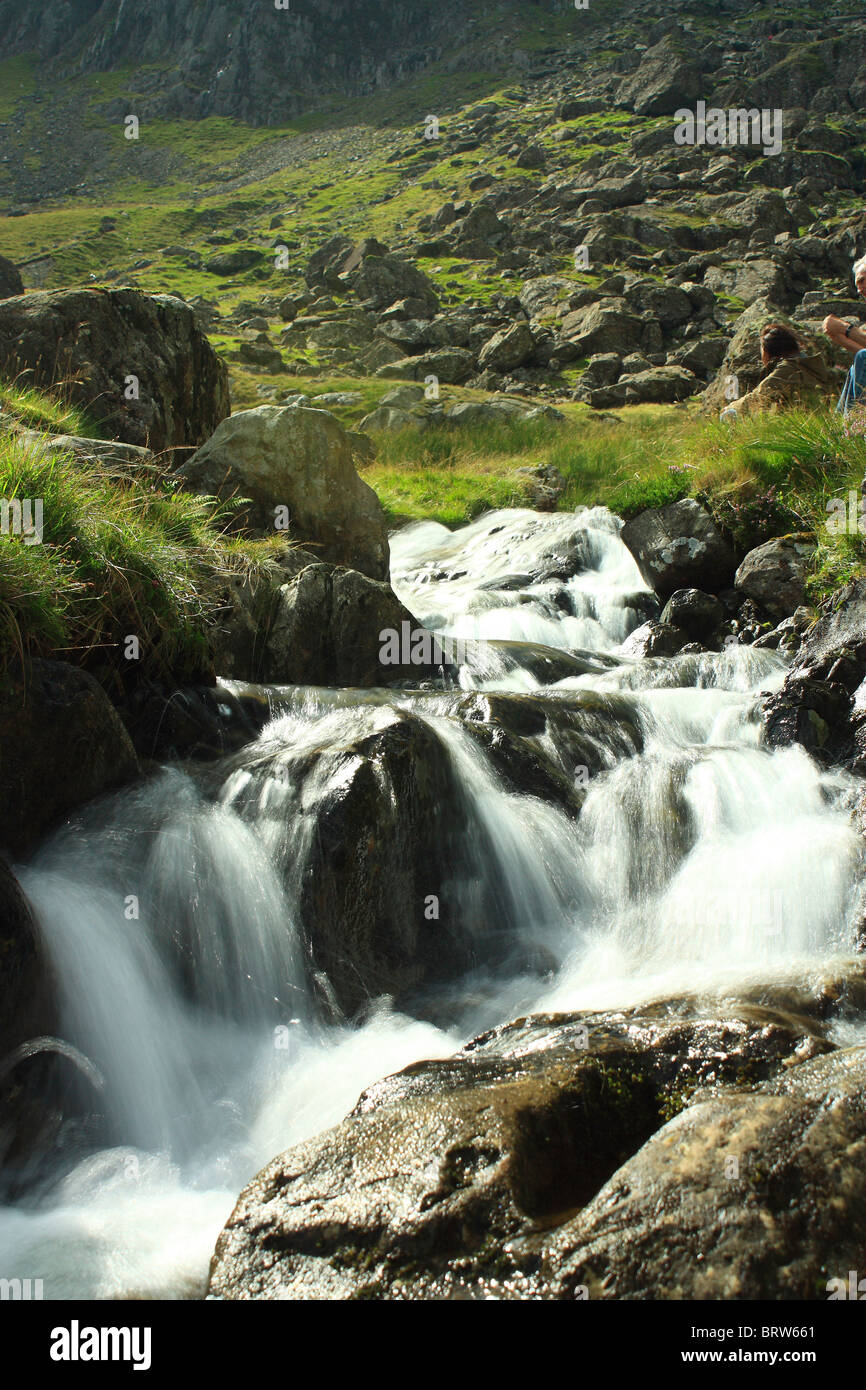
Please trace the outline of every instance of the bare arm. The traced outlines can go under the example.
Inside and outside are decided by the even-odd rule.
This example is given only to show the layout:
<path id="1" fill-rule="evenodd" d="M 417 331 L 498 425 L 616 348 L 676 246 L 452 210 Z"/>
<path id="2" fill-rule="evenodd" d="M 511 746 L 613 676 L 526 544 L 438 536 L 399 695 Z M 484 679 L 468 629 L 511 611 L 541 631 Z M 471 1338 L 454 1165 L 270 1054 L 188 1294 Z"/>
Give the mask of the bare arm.
<path id="1" fill-rule="evenodd" d="M 831 315 L 824 319 L 822 327 L 825 334 L 836 344 L 854 353 L 866 347 L 866 334 L 858 327 L 851 327 L 843 320 Z"/>

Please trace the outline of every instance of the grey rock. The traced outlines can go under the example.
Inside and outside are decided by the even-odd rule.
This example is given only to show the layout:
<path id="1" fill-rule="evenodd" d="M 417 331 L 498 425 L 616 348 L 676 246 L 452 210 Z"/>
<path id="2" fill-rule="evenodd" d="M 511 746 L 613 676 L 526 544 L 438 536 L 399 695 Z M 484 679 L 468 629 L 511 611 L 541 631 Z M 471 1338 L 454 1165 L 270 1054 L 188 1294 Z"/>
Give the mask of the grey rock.
<path id="1" fill-rule="evenodd" d="M 789 617 L 804 603 L 806 578 L 809 564 L 816 550 L 815 540 L 810 536 L 794 535 L 772 539 L 750 551 L 737 569 L 734 580 L 736 589 L 759 604 L 776 620 Z"/>
<path id="2" fill-rule="evenodd" d="M 39 386 L 50 386 L 62 376 L 72 402 L 88 410 L 107 433 L 123 441 L 157 450 L 195 447 L 206 439 L 230 410 L 227 369 L 214 352 L 189 305 L 170 295 L 149 295 L 129 289 L 38 292 L 0 301 L 0 369 L 2 373 Z M 128 374 L 138 377 L 139 399 L 125 398 Z"/>
<path id="3" fill-rule="evenodd" d="M 734 553 L 707 511 L 690 497 L 661 508 L 648 509 L 626 523 L 621 534 L 623 541 L 633 554 L 645 580 L 661 598 L 667 600 L 677 589 L 698 588 L 712 592 L 730 586 L 736 567 Z"/>
<path id="4" fill-rule="evenodd" d="M 386 579 L 388 572 L 387 526 L 381 504 L 372 489 L 358 477 L 354 467 L 352 441 L 334 417 L 324 411 L 299 407 L 264 406 L 232 415 L 179 471 L 177 476 L 192 490 L 227 498 L 235 496 L 251 500 L 239 518 L 260 531 L 274 533 L 275 507 L 288 507 L 290 535 L 315 550 L 320 558 L 356 569 L 375 579 Z"/>

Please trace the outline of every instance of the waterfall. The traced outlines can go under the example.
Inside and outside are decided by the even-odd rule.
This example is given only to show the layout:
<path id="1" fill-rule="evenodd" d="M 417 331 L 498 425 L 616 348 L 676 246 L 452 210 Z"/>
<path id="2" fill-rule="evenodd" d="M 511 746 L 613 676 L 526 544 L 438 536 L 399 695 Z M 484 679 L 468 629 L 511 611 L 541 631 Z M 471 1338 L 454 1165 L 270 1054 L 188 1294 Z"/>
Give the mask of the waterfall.
<path id="1" fill-rule="evenodd" d="M 618 647 L 654 605 L 610 512 L 597 508 L 570 513 L 495 512 L 453 533 L 430 522 L 408 527 L 392 538 L 393 586 L 412 612 L 446 639 L 470 638 L 478 646 L 460 670 L 460 690 L 272 691 L 272 721 L 242 753 L 198 770 L 170 768 L 71 819 L 18 872 L 60 983 L 62 1035 L 102 1076 L 103 1140 L 64 1162 L 21 1200 L 0 1210 L 2 1265 L 43 1279 L 46 1297 L 195 1297 L 201 1295 L 214 1242 L 242 1185 L 273 1155 L 342 1118 L 364 1087 L 418 1059 L 448 1055 L 477 1030 L 528 1010 L 618 1008 L 680 992 L 725 993 L 740 982 L 820 970 L 852 950 L 864 854 L 848 813 L 851 779 L 820 769 L 799 747 L 772 752 L 761 746 L 758 696 L 784 677 L 782 657 L 749 648 L 642 661 L 620 657 Z M 360 1018 L 348 1019 L 310 952 L 304 917 L 322 815 L 342 797 L 363 759 L 359 746 L 408 722 L 429 740 L 454 791 L 453 818 L 464 829 L 448 866 L 447 895 L 458 898 L 474 956 L 464 978 L 436 985 L 437 1011 L 375 998 Z M 576 780 L 572 740 L 580 736 L 595 759 L 578 807 L 515 787 L 460 713 L 459 701 L 515 694 L 549 717 L 534 746 L 565 790 Z M 607 719 L 636 732 L 633 749 L 604 736 Z M 538 646 L 564 662 L 552 680 L 539 675 Z M 374 763 L 373 782 L 387 804 L 386 769 Z"/>

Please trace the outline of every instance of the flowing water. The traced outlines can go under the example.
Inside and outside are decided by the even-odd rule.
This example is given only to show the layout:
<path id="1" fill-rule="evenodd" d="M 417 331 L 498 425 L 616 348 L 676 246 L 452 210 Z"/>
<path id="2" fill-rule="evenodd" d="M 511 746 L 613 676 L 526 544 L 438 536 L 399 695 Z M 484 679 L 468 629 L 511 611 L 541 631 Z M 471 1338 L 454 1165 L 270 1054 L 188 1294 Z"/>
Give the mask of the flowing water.
<path id="1" fill-rule="evenodd" d="M 460 692 L 271 690 L 272 720 L 254 743 L 218 768 L 170 769 L 86 812 L 54 836 L 17 874 L 35 910 L 62 989 L 61 1035 L 97 1069 L 104 1126 L 99 1141 L 0 1213 L 1 1268 L 44 1281 L 45 1297 L 200 1296 L 216 1237 L 244 1183 L 273 1155 L 344 1117 L 365 1085 L 418 1059 L 449 1055 L 476 1030 L 528 1010 L 618 1008 L 688 990 L 721 996 L 754 981 L 814 977 L 853 950 L 863 873 L 861 842 L 850 822 L 852 786 L 845 774 L 824 772 L 798 747 L 769 753 L 761 746 L 758 696 L 782 682 L 785 664 L 775 653 L 734 646 L 721 653 L 635 661 L 619 656 L 619 646 L 651 610 L 651 599 L 610 513 L 596 509 L 572 514 L 494 513 L 455 533 L 430 522 L 407 528 L 392 538 L 393 585 L 411 611 L 449 642 L 465 641 L 457 678 L 463 691 L 535 693 L 561 711 L 615 710 L 641 730 L 643 748 L 635 757 L 604 745 L 577 822 L 552 802 L 510 790 L 453 709 Z M 452 874 L 463 900 L 489 903 L 504 937 L 546 955 L 546 971 L 484 972 L 457 988 L 451 1023 L 423 1009 L 403 1014 L 383 997 L 359 1021 L 343 1019 L 327 980 L 308 978 L 302 938 L 303 882 L 321 806 L 339 793 L 361 738 L 408 712 L 426 724 L 452 768 L 469 833 Z M 538 661 L 542 647 L 562 654 L 562 669 Z"/>

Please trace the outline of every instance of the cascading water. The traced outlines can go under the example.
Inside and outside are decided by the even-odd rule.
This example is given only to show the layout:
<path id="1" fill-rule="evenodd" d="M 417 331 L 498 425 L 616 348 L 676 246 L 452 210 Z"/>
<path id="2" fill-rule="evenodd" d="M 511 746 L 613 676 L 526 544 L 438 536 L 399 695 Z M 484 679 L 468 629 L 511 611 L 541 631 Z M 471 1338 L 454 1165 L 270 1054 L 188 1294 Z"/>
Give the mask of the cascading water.
<path id="1" fill-rule="evenodd" d="M 393 583 L 408 608 L 447 641 L 471 639 L 456 691 L 271 691 L 273 718 L 256 741 L 221 767 L 164 770 L 141 787 L 88 810 L 53 837 L 18 875 L 39 920 L 62 994 L 61 1030 L 101 1077 L 101 1138 L 0 1213 L 2 1265 L 43 1279 L 46 1297 L 199 1296 L 216 1236 L 244 1182 L 270 1157 L 343 1117 L 365 1085 L 420 1058 L 447 1055 L 472 1033 L 519 1011 L 619 1007 L 684 991 L 724 992 L 740 982 L 818 971 L 852 950 L 863 866 L 859 839 L 848 817 L 848 777 L 824 772 L 797 747 L 772 753 L 761 747 L 757 695 L 781 682 L 785 664 L 775 653 L 736 646 L 719 653 L 637 661 L 618 656 L 618 646 L 651 609 L 651 598 L 609 512 L 597 509 L 571 514 L 495 513 L 455 533 L 425 522 L 393 537 Z M 359 763 L 359 744 L 410 718 L 420 723 L 448 766 L 463 835 L 448 872 L 470 934 L 482 922 L 516 949 L 488 971 L 480 926 L 471 978 L 437 986 L 454 1008 L 402 1011 L 384 997 L 350 1023 L 311 958 L 304 932 L 305 893 L 323 809 L 338 802 Z M 540 701 L 549 716 L 535 743 L 561 785 L 575 781 L 574 736 L 593 759 L 578 817 L 557 801 L 513 787 L 455 706 L 473 690 L 478 699 L 514 694 Z M 541 665 L 540 645 L 562 655 L 563 669 Z"/>

